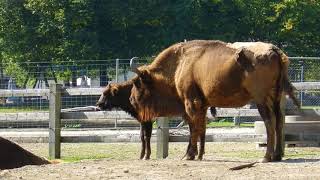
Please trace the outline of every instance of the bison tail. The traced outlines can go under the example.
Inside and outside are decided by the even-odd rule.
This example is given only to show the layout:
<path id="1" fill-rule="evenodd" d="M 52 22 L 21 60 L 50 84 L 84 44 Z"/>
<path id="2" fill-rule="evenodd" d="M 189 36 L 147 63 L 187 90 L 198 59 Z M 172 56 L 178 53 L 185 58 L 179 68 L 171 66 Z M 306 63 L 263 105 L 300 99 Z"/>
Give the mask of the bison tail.
<path id="1" fill-rule="evenodd" d="M 217 112 L 215 107 L 210 107 L 210 112 L 213 117 L 216 117 Z"/>
<path id="2" fill-rule="evenodd" d="M 299 100 L 295 97 L 294 93 L 296 89 L 289 80 L 288 76 L 288 72 L 289 60 L 287 56 L 283 51 L 276 47 L 275 48 L 274 50 L 279 54 L 281 58 L 281 63 L 280 61 L 281 67 L 281 83 L 280 87 L 281 91 L 284 91 L 293 101 L 293 103 L 299 108 L 297 109 L 301 109 Z"/>
<path id="3" fill-rule="evenodd" d="M 300 102 L 296 97 L 294 94 L 294 93 L 296 89 L 289 81 L 288 79 L 285 79 L 284 86 L 284 90 L 289 97 L 293 100 L 293 102 L 298 108 L 299 109 L 301 108 L 300 103 Z"/>

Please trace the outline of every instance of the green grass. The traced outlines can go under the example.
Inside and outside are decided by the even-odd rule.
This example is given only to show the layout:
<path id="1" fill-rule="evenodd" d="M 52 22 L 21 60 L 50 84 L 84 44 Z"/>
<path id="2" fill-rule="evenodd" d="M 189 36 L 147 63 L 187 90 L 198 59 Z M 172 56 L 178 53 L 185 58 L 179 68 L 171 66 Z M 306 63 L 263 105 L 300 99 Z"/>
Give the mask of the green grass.
<path id="1" fill-rule="evenodd" d="M 207 124 L 207 128 L 220 128 L 224 127 L 226 128 L 239 127 L 239 126 L 235 126 L 234 122 L 230 121 L 226 121 L 223 119 L 219 121 L 214 121 L 210 122 Z M 254 123 L 240 123 L 240 129 L 242 127 L 248 127 L 252 128 L 254 127 Z M 158 127 L 156 122 L 153 123 L 153 128 L 156 129 Z"/>
<path id="2" fill-rule="evenodd" d="M 320 106 L 301 106 L 301 109 L 320 109 Z"/>
<path id="3" fill-rule="evenodd" d="M 207 124 L 207 127 L 213 128 L 214 127 L 237 127 L 239 126 L 235 126 L 234 122 L 226 121 L 213 121 L 215 122 L 211 122 Z M 240 123 L 240 127 L 254 127 L 254 123 Z"/>
<path id="4" fill-rule="evenodd" d="M 122 159 L 138 159 L 138 158 L 140 151 L 140 143 L 78 143 L 63 143 L 61 147 L 62 157 L 61 157 L 64 162 L 75 162 L 83 160 L 87 160 L 102 159 L 106 158 L 109 159 L 121 160 Z M 155 146 L 151 147 L 155 150 Z"/>
<path id="5" fill-rule="evenodd" d="M 35 108 L 29 107 L 24 107 L 18 108 L 20 107 L 4 107 L 0 108 L 0 113 L 11 113 L 26 112 L 42 111 L 47 111 L 50 109 L 46 108 L 41 108 L 41 109 L 38 107 L 33 107 Z"/>
<path id="6" fill-rule="evenodd" d="M 139 158 L 140 152 L 140 143 L 62 143 L 61 148 L 61 160 L 64 162 L 76 162 L 86 160 L 113 159 L 114 160 L 135 160 Z M 255 143 L 236 142 L 218 142 L 214 143 L 206 142 L 206 152 L 205 157 L 239 159 L 243 159 L 250 160 L 248 159 L 258 160 L 263 157 L 266 149 L 257 149 Z M 302 158 L 307 159 L 318 158 L 320 155 L 319 147 L 292 147 L 285 149 L 285 159 L 297 159 Z M 42 143 L 28 143 L 19 145 L 39 156 L 48 158 L 48 144 Z M 185 153 L 188 144 L 186 143 L 169 143 L 169 158 L 181 158 Z M 151 159 L 156 159 L 156 143 L 152 143 L 152 150 Z"/>

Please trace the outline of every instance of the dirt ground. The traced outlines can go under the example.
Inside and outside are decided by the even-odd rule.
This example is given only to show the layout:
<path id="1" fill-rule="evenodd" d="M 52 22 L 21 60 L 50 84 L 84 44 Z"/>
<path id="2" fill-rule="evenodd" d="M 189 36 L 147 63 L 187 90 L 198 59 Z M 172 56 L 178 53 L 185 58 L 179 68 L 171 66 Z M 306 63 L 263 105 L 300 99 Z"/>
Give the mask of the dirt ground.
<path id="1" fill-rule="evenodd" d="M 57 164 L 38 166 L 27 166 L 20 168 L 0 171 L 0 179 L 105 179 L 167 179 L 269 179 L 320 179 L 320 149 L 316 147 L 311 148 L 299 147 L 286 149 L 286 156 L 284 161 L 276 163 L 256 164 L 251 168 L 247 168 L 235 171 L 229 170 L 229 168 L 256 161 L 262 157 L 264 150 L 257 150 L 255 143 L 206 143 L 206 153 L 203 161 L 192 161 L 180 160 L 186 147 L 186 143 L 170 143 L 169 158 L 162 160 L 155 159 L 155 146 L 153 143 L 153 155 L 151 160 L 143 161 L 137 159 L 140 147 L 138 143 L 101 144 L 95 144 L 91 143 L 83 144 L 78 144 L 64 144 L 62 148 L 62 156 L 64 162 Z M 46 156 L 47 144 L 22 144 L 23 147 L 40 156 Z"/>

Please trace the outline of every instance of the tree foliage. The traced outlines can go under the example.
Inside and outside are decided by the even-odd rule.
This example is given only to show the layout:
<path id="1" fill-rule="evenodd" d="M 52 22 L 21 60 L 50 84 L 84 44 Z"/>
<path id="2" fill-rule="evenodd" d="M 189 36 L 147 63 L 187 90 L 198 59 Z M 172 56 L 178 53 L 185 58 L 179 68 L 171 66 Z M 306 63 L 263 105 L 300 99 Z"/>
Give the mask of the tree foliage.
<path id="1" fill-rule="evenodd" d="M 110 0 L 106 1 L 102 0 L 1 0 L 0 5 L 0 37 L 1 59 L 3 63 L 11 64 L 7 71 L 13 73 L 18 72 L 15 70 L 31 71 L 28 62 L 50 62 L 59 63 L 64 62 L 81 63 L 77 60 L 93 59 L 129 58 L 133 56 L 146 57 L 154 55 L 171 44 L 179 41 L 197 39 L 217 39 L 231 42 L 236 41 L 262 41 L 271 42 L 282 48 L 291 56 L 319 56 L 320 38 L 320 1 L 314 0 L 257 0 L 253 1 L 243 0 L 178 0 L 174 1 L 166 0 Z"/>

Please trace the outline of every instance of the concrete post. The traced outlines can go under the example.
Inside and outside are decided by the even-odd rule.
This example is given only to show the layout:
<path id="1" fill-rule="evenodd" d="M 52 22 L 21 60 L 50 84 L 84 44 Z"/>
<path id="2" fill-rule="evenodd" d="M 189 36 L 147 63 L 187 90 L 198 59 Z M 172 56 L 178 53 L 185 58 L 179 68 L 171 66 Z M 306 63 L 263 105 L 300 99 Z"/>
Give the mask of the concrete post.
<path id="1" fill-rule="evenodd" d="M 61 111 L 61 93 L 62 85 L 60 84 L 50 84 L 49 107 L 49 155 L 50 159 L 59 159 L 61 156 L 61 121 L 60 117 Z"/>
<path id="2" fill-rule="evenodd" d="M 157 118 L 157 127 L 158 125 L 157 134 L 157 158 L 159 159 L 163 159 L 167 157 L 168 156 L 169 134 L 169 119 L 166 117 L 159 117 L 161 118 Z"/>

